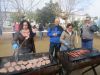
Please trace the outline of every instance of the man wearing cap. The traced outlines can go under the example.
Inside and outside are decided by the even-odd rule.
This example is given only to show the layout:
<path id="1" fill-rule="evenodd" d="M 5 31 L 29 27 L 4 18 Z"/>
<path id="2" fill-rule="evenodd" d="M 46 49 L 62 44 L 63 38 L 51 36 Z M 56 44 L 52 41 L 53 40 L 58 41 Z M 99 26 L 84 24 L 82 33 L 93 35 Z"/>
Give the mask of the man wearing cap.
<path id="1" fill-rule="evenodd" d="M 85 18 L 84 23 L 81 28 L 81 38 L 82 48 L 91 49 L 93 48 L 93 36 L 94 32 L 90 31 L 90 28 L 93 24 L 90 17 L 86 17 L 86 20 Z"/>

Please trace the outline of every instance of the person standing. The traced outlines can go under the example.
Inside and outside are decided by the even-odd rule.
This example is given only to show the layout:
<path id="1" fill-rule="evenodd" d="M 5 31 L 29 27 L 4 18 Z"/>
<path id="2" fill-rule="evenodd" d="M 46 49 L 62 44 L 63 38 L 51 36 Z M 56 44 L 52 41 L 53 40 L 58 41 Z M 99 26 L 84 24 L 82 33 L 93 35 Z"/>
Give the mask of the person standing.
<path id="1" fill-rule="evenodd" d="M 36 52 L 35 49 L 34 41 L 33 37 L 34 37 L 36 33 L 32 32 L 32 29 L 30 24 L 27 20 L 23 20 L 23 22 L 22 20 L 20 24 L 20 28 L 19 32 L 16 32 L 13 38 L 13 42 L 12 46 L 15 51 L 17 49 L 19 53 L 19 54 L 32 53 L 32 52 L 35 53 Z"/>
<path id="2" fill-rule="evenodd" d="M 60 45 L 61 47 L 60 38 L 61 34 L 63 30 L 64 29 L 60 26 L 59 25 L 60 22 L 59 18 L 57 18 L 54 20 L 54 24 L 51 24 L 53 25 L 49 27 L 48 30 L 47 34 L 50 38 L 50 46 L 49 51 L 51 59 L 52 61 L 52 59 L 56 60 L 57 56 L 57 52 L 60 51 Z"/>
<path id="3" fill-rule="evenodd" d="M 43 23 L 40 23 L 39 28 L 39 35 L 41 41 L 43 37 L 44 25 Z"/>
<path id="4" fill-rule="evenodd" d="M 70 23 L 68 23 L 66 27 L 65 31 L 63 31 L 60 38 L 61 44 L 60 51 L 64 51 L 69 50 L 75 48 L 75 36 L 76 36 L 74 31 L 73 30 L 73 25 Z"/>
<path id="5" fill-rule="evenodd" d="M 1 40 L 2 36 L 2 26 L 0 26 L 0 43 L 2 42 L 2 38 Z"/>
<path id="6" fill-rule="evenodd" d="M 91 31 L 90 28 L 93 24 L 90 17 L 86 17 L 86 20 L 85 18 L 84 23 L 81 28 L 81 38 L 82 48 L 91 49 L 93 48 L 93 38 L 94 32 Z"/>
<path id="7" fill-rule="evenodd" d="M 32 31 L 36 33 L 37 29 L 36 25 L 32 26 Z"/>
<path id="8" fill-rule="evenodd" d="M 12 34 L 14 38 L 14 34 L 17 32 L 19 32 L 20 27 L 19 22 L 15 22 L 13 26 L 12 25 L 13 29 L 12 27 L 13 31 L 13 34 Z"/>

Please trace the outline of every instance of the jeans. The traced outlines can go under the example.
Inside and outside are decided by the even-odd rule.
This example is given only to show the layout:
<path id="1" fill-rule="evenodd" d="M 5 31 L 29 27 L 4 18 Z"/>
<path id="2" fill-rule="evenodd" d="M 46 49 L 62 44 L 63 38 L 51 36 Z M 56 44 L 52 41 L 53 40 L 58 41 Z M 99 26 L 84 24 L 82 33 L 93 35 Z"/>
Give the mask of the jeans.
<path id="1" fill-rule="evenodd" d="M 60 48 L 61 44 L 59 43 L 50 43 L 50 49 L 49 50 L 51 61 L 55 60 L 56 62 L 57 58 L 57 52 L 61 51 L 60 50 Z"/>
<path id="2" fill-rule="evenodd" d="M 93 39 L 88 40 L 86 39 L 82 39 L 82 48 L 91 49 L 93 48 Z"/>
<path id="3" fill-rule="evenodd" d="M 2 29 L 0 27 L 0 36 L 2 36 Z"/>
<path id="4" fill-rule="evenodd" d="M 39 31 L 39 36 L 41 41 L 43 37 L 43 32 L 41 31 Z"/>

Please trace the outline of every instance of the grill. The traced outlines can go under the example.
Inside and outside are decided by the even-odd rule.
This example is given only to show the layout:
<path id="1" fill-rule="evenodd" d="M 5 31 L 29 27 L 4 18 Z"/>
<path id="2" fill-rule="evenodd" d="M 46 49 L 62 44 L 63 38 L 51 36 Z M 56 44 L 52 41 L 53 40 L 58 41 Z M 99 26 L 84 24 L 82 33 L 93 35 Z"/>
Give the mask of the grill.
<path id="1" fill-rule="evenodd" d="M 75 70 L 84 68 L 90 66 L 92 67 L 88 69 L 81 74 L 84 74 L 92 69 L 93 70 L 95 75 L 97 75 L 95 68 L 96 67 L 100 64 L 100 52 L 99 51 L 95 49 L 91 50 L 87 49 L 78 48 L 76 49 L 70 50 L 62 52 L 59 52 L 58 54 L 58 58 L 60 62 L 61 63 L 63 68 L 67 75 L 70 75 L 71 72 Z"/>
<path id="2" fill-rule="evenodd" d="M 52 62 L 51 64 L 51 62 L 48 64 L 42 65 L 39 67 L 33 67 L 32 69 L 32 67 L 28 69 L 21 70 L 17 71 L 16 70 L 12 72 L 0 73 L 0 75 L 48 75 L 53 73 L 57 73 L 59 69 L 59 65 L 58 67 L 57 63 Z M 49 61 L 49 53 L 37 53 L 33 54 L 31 53 L 29 54 L 19 55 L 18 57 L 18 61 L 16 62 L 21 61 L 27 61 L 33 59 L 37 59 L 43 57 L 48 57 L 47 61 L 48 59 Z M 15 60 L 15 56 L 8 56 L 6 57 L 0 57 L 0 69 L 4 67 L 4 64 L 8 62 L 14 62 Z"/>

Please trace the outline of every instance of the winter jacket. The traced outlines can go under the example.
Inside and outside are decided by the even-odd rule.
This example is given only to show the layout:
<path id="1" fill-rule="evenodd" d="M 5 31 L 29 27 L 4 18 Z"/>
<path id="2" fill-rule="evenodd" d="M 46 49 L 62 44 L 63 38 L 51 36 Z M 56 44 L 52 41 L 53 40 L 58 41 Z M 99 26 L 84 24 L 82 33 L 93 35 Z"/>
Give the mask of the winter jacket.
<path id="1" fill-rule="evenodd" d="M 60 50 L 62 51 L 66 50 L 70 48 L 75 48 L 75 33 L 73 31 L 71 35 L 66 31 L 63 31 L 61 36 L 60 39 L 61 43 L 61 47 Z"/>
<path id="2" fill-rule="evenodd" d="M 18 50 L 20 51 L 18 52 L 22 54 L 25 53 L 29 53 L 33 51 L 34 52 L 35 52 L 35 48 L 33 36 L 34 38 L 35 35 L 36 34 L 31 32 L 29 38 L 28 39 L 24 39 L 26 38 L 20 33 L 22 32 L 19 32 L 15 33 L 15 34 L 13 38 L 13 44 L 19 44 L 19 46 L 20 46 Z"/>
<path id="3" fill-rule="evenodd" d="M 50 42 L 53 43 L 60 43 L 60 38 L 62 31 L 63 33 L 63 28 L 61 26 L 57 25 L 54 25 L 48 28 L 48 33 L 47 34 L 50 38 Z M 57 33 L 57 36 L 53 36 L 54 33 Z"/>
<path id="4" fill-rule="evenodd" d="M 92 26 L 83 25 L 81 28 L 81 38 L 84 39 L 88 39 L 89 40 L 93 39 L 93 36 L 94 32 L 90 31 L 90 27 Z"/>

